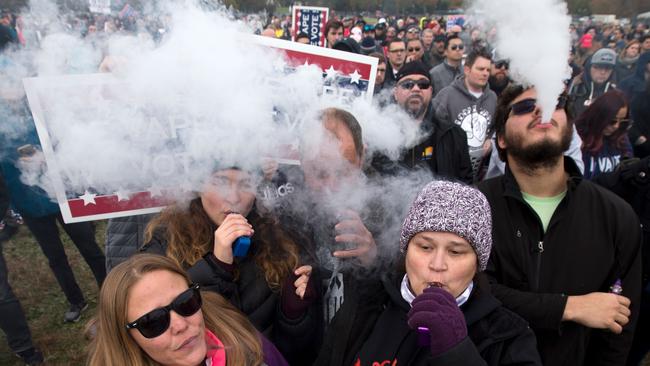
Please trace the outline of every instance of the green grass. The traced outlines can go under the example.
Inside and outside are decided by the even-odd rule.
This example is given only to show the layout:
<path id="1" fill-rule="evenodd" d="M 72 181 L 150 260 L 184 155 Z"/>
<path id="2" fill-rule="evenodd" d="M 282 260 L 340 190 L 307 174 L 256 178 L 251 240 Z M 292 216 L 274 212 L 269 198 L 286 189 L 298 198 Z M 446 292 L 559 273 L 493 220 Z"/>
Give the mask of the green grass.
<path id="1" fill-rule="evenodd" d="M 80 322 L 72 324 L 63 322 L 63 314 L 68 308 L 68 304 L 49 267 L 45 257 L 26 227 L 21 226 L 19 232 L 9 241 L 2 244 L 4 254 L 9 270 L 9 278 L 13 289 L 25 310 L 35 343 L 44 352 L 47 365 L 60 365 L 73 366 L 85 364 L 87 342 L 84 338 L 83 333 L 85 324 L 95 312 L 98 290 L 92 273 L 76 248 L 65 234 L 62 237 L 67 255 L 78 282 L 89 304 L 89 308 L 84 312 Z M 0 331 L 0 366 L 23 366 L 8 348 L 4 334 Z M 105 234 L 106 222 L 97 222 L 97 241 L 103 249 Z M 650 357 L 644 361 L 643 366 L 650 366 Z"/>
<path id="2" fill-rule="evenodd" d="M 98 292 L 97 285 L 89 268 L 68 236 L 63 233 L 62 238 L 69 261 L 89 306 L 78 323 L 63 323 L 63 316 L 69 306 L 48 265 L 47 259 L 25 226 L 21 226 L 17 234 L 9 241 L 2 243 L 4 256 L 8 266 L 10 283 L 26 314 L 34 342 L 44 353 L 47 365 L 84 365 L 86 357 L 85 349 L 87 345 L 83 335 L 84 325 L 95 312 Z M 8 348 L 4 334 L 0 331 L 0 365 L 23 365 Z M 97 222 L 97 241 L 103 249 L 106 222 Z"/>

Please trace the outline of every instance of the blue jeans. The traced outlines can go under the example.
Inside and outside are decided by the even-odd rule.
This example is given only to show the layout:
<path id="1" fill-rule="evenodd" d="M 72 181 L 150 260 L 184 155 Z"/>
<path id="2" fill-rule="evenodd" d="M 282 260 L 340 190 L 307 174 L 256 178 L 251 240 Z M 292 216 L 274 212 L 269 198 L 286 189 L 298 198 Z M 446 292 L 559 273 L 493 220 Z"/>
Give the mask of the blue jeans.
<path id="1" fill-rule="evenodd" d="M 18 300 L 15 296 L 8 282 L 7 266 L 2 253 L 2 245 L 0 242 L 0 328 L 6 335 L 9 346 L 13 352 L 18 353 L 29 349 L 33 347 L 31 335 L 24 312 Z"/>

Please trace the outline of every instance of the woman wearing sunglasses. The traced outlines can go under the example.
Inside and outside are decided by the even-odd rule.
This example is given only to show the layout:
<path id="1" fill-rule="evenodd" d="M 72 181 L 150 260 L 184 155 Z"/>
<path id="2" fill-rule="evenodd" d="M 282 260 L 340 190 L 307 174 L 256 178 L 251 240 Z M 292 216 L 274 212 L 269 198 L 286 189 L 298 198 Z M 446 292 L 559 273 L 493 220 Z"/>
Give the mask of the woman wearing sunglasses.
<path id="1" fill-rule="evenodd" d="M 302 357 L 315 357 L 308 351 L 318 346 L 314 331 L 321 319 L 315 298 L 316 291 L 311 276 L 311 266 L 299 266 L 298 246 L 279 226 L 275 220 L 261 215 L 255 204 L 257 188 L 260 174 L 234 167 L 216 168 L 198 194 L 188 205 L 177 205 L 169 207 L 151 221 L 146 231 L 146 243 L 141 251 L 165 255 L 187 270 L 191 279 L 205 290 L 214 291 L 231 301 L 233 305 L 247 315 L 250 321 L 278 347 L 288 361 L 294 364 L 303 363 Z M 248 251 L 245 244 L 244 240 L 249 240 Z"/>
<path id="2" fill-rule="evenodd" d="M 173 260 L 159 255 L 139 254 L 116 266 L 109 274 L 100 291 L 97 317 L 93 321 L 98 330 L 91 344 L 88 365 L 95 366 L 185 365 L 189 366 L 204 365 L 212 366 L 249 365 L 287 365 L 273 345 L 260 335 L 246 318 L 218 294 L 200 292 L 200 286 L 190 284 L 188 277 Z"/>
<path id="3" fill-rule="evenodd" d="M 576 128 L 583 141 L 582 147 L 583 159 L 585 166 L 584 177 L 591 180 L 599 174 L 613 171 L 619 164 L 622 159 L 633 157 L 633 151 L 627 133 L 631 125 L 628 106 L 624 94 L 617 90 L 610 90 L 595 100 L 575 121 Z"/>

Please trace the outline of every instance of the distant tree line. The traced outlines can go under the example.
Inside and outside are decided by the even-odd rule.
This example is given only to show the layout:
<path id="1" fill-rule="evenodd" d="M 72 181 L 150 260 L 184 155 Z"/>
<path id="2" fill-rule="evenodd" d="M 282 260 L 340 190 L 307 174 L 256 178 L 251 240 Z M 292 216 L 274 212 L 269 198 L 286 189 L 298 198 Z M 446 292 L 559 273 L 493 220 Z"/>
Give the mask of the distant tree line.
<path id="1" fill-rule="evenodd" d="M 380 10 L 387 14 L 412 15 L 443 13 L 453 9 L 463 8 L 463 0 L 302 0 L 302 5 L 325 6 L 340 12 L 373 12 Z M 650 0 L 567 0 L 568 7 L 571 14 L 581 16 L 596 14 L 614 14 L 620 17 L 632 18 L 637 14 L 650 11 Z M 293 4 L 297 0 L 198 0 L 209 5 L 222 1 L 227 5 L 243 12 L 256 12 L 264 10 L 271 11 L 278 7 L 287 7 Z M 88 0 L 55 0 L 62 9 L 78 11 L 84 11 L 88 5 Z M 137 9 L 147 5 L 156 4 L 158 0 L 112 0 L 112 6 L 114 10 L 118 10 L 127 3 Z M 13 11 L 18 11 L 29 4 L 29 0 L 2 0 L 0 10 L 5 9 Z"/>

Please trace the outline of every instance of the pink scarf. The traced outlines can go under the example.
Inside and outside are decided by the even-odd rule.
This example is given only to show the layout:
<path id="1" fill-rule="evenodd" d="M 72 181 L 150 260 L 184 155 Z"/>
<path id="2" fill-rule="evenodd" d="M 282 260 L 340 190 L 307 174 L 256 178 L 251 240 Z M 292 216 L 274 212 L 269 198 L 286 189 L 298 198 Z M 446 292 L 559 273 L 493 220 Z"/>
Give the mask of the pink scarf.
<path id="1" fill-rule="evenodd" d="M 211 366 L 226 366 L 226 355 L 224 347 L 222 343 L 213 333 L 206 329 L 205 334 L 206 342 L 207 346 L 206 365 Z"/>

